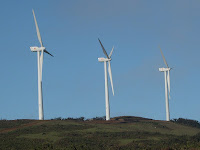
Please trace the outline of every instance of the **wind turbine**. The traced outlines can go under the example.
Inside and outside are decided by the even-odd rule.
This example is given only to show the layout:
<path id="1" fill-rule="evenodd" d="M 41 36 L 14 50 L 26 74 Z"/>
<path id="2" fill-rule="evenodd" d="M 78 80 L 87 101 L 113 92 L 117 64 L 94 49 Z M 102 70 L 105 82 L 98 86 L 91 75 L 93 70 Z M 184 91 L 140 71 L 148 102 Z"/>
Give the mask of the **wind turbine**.
<path id="1" fill-rule="evenodd" d="M 49 53 L 43 45 L 42 40 L 38 26 L 35 15 L 34 10 L 32 10 L 34 18 L 37 34 L 38 39 L 40 43 L 41 47 L 35 47 L 37 46 L 31 47 L 30 48 L 32 52 L 37 52 L 37 56 L 38 68 L 38 99 L 39 115 L 39 120 L 44 120 L 43 108 L 43 104 L 42 87 L 42 74 L 43 58 L 43 54 L 44 52 L 52 56 L 53 56 L 53 55 Z"/>
<path id="2" fill-rule="evenodd" d="M 108 71 L 110 79 L 111 85 L 113 95 L 114 97 L 114 91 L 112 78 L 111 65 L 110 63 L 112 54 L 114 49 L 114 45 L 109 55 L 107 53 L 105 49 L 100 40 L 101 39 L 98 39 L 101 46 L 104 54 L 105 54 L 107 58 L 102 58 L 104 57 L 98 58 L 99 63 L 100 62 L 104 62 L 104 66 L 105 78 L 105 95 L 106 111 L 106 120 L 110 120 L 110 113 L 109 100 L 108 85 L 107 69 L 107 61 L 108 63 Z"/>
<path id="3" fill-rule="evenodd" d="M 160 47 L 159 46 L 161 54 L 163 58 L 165 64 L 167 68 L 159 68 L 160 73 L 161 72 L 164 72 L 165 86 L 165 95 L 166 111 L 166 121 L 170 121 L 170 116 L 169 107 L 170 91 L 170 70 L 173 68 L 169 68 L 169 67 L 164 56 L 162 51 Z"/>

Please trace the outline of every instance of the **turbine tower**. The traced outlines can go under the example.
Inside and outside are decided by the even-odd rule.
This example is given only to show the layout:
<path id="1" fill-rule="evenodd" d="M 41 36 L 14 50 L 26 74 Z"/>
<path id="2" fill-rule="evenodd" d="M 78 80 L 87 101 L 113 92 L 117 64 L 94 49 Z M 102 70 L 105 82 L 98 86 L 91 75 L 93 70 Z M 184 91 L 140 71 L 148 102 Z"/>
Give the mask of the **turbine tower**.
<path id="1" fill-rule="evenodd" d="M 114 49 L 114 46 L 112 49 L 109 55 L 107 53 L 105 49 L 100 40 L 101 39 L 98 39 L 102 48 L 103 52 L 106 56 L 108 58 L 102 58 L 104 57 L 98 58 L 99 63 L 100 62 L 104 62 L 104 66 L 105 78 L 105 95 L 106 111 L 106 120 L 110 120 L 110 113 L 109 100 L 108 85 L 107 69 L 107 61 L 108 63 L 108 71 L 110 79 L 111 85 L 113 95 L 114 97 L 114 91 L 112 78 L 111 65 L 110 63 L 112 54 Z"/>
<path id="2" fill-rule="evenodd" d="M 164 56 L 162 51 L 160 47 L 160 51 L 162 55 L 164 62 L 167 68 L 159 68 L 160 73 L 161 72 L 164 72 L 165 88 L 165 95 L 166 111 L 166 121 L 170 121 L 170 116 L 169 107 L 170 91 L 170 72 L 171 68 L 169 68 L 169 67 Z"/>
<path id="3" fill-rule="evenodd" d="M 43 45 L 42 40 L 38 26 L 35 15 L 34 10 L 32 10 L 34 18 L 37 34 L 38 39 L 40 43 L 41 47 L 35 47 L 37 46 L 31 47 L 30 48 L 32 52 L 37 52 L 37 56 L 38 68 L 38 98 L 39 114 L 39 120 L 44 120 L 43 108 L 43 104 L 42 87 L 42 74 L 43 58 L 43 54 L 44 52 L 52 56 L 53 58 L 53 55 L 49 53 Z"/>

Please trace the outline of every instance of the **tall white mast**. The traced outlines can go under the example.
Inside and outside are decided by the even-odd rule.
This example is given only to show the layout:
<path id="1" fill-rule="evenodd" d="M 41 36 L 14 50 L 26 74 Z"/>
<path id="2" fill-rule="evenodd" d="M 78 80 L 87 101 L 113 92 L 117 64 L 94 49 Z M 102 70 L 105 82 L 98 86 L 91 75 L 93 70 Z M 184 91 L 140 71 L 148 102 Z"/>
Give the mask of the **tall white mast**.
<path id="1" fill-rule="evenodd" d="M 43 103 L 42 88 L 42 64 L 41 59 L 42 55 L 41 57 L 39 50 L 37 53 L 38 65 L 38 101 L 39 115 L 39 120 L 44 120 L 43 107 Z"/>
<path id="2" fill-rule="evenodd" d="M 107 63 L 108 62 L 104 61 L 104 65 L 105 79 L 105 97 L 106 111 L 106 120 L 110 120 L 110 115 L 109 100 L 108 88 L 108 84 L 107 69 Z"/>
<path id="3" fill-rule="evenodd" d="M 166 121 L 170 121 L 170 116 L 169 109 L 169 105 L 168 92 L 167 79 L 167 73 L 165 70 L 164 72 L 165 86 L 165 96 L 166 110 Z"/>

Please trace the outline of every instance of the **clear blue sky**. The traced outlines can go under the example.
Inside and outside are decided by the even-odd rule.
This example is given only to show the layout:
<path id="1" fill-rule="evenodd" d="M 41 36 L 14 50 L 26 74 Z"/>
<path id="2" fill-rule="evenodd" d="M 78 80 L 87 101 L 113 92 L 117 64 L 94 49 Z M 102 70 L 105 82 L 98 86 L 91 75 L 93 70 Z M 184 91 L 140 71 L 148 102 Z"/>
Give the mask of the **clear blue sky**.
<path id="1" fill-rule="evenodd" d="M 79 117 L 83 116 L 87 118 L 105 115 L 104 74 L 103 63 L 98 62 L 97 58 L 105 56 L 104 55 L 97 39 L 100 38 L 106 49 L 109 53 L 113 45 L 115 46 L 111 62 L 115 95 L 111 96 L 111 89 L 109 83 L 110 97 L 111 117 L 126 115 L 138 116 L 156 119 L 165 120 L 164 75 L 164 74 L 158 71 L 158 67 L 165 67 L 158 46 L 160 45 L 170 67 L 174 68 L 171 72 L 171 95 L 170 106 L 171 118 L 178 118 L 180 117 L 194 119 L 200 121 L 200 68 L 200 1 L 196 0 L 165 0 L 167 1 L 154 0 L 150 1 L 146 0 L 83 0 L 72 1 L 60 0 L 36 0 L 32 1 L 22 0 L 20 1 L 11 0 L 7 1 L 2 1 L 0 7 L 0 16 L 1 20 L 0 29 L 1 56 L 0 63 L 0 118 L 5 119 L 38 119 L 37 74 L 37 54 L 30 51 L 30 46 L 39 46 L 32 13 L 32 8 L 34 9 L 40 30 L 44 45 L 55 57 L 53 58 L 47 55 L 44 56 L 43 81 L 44 114 L 46 119 L 58 117 Z"/>

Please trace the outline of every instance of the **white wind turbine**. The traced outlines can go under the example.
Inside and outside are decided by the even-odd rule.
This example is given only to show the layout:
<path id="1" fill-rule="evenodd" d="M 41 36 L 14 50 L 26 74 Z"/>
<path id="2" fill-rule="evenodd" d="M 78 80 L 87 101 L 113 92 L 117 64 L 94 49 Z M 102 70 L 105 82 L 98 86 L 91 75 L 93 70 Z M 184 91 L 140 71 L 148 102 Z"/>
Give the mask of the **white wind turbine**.
<path id="1" fill-rule="evenodd" d="M 107 61 L 108 63 L 108 71 L 110 79 L 111 85 L 113 95 L 114 97 L 114 91 L 112 77 L 111 66 L 110 62 L 111 60 L 111 56 L 114 49 L 114 46 L 112 49 L 109 55 L 108 57 L 108 55 L 100 40 L 101 39 L 98 39 L 100 43 L 103 50 L 103 52 L 106 56 L 108 58 L 102 58 L 104 57 L 98 58 L 99 63 L 100 62 L 104 62 L 104 66 L 105 78 L 105 95 L 106 111 L 106 120 L 110 120 L 110 113 L 109 100 L 108 85 L 107 69 Z"/>
<path id="2" fill-rule="evenodd" d="M 170 121 L 170 117 L 169 106 L 170 92 L 170 70 L 173 68 L 169 68 L 169 67 L 164 56 L 162 51 L 160 47 L 160 49 L 161 53 L 165 64 L 167 68 L 159 68 L 159 71 L 164 72 L 165 86 L 165 96 L 166 110 L 166 121 Z"/>
<path id="3" fill-rule="evenodd" d="M 38 68 L 38 99 L 39 115 L 39 120 L 44 120 L 43 107 L 43 103 L 42 88 L 42 74 L 43 58 L 43 54 L 44 52 L 52 56 L 53 56 L 53 55 L 49 53 L 43 45 L 42 40 L 39 29 L 37 23 L 35 15 L 34 10 L 32 10 L 34 18 L 37 34 L 38 39 L 40 43 L 41 47 L 35 47 L 37 46 L 31 47 L 30 48 L 32 52 L 37 52 L 37 56 Z"/>

